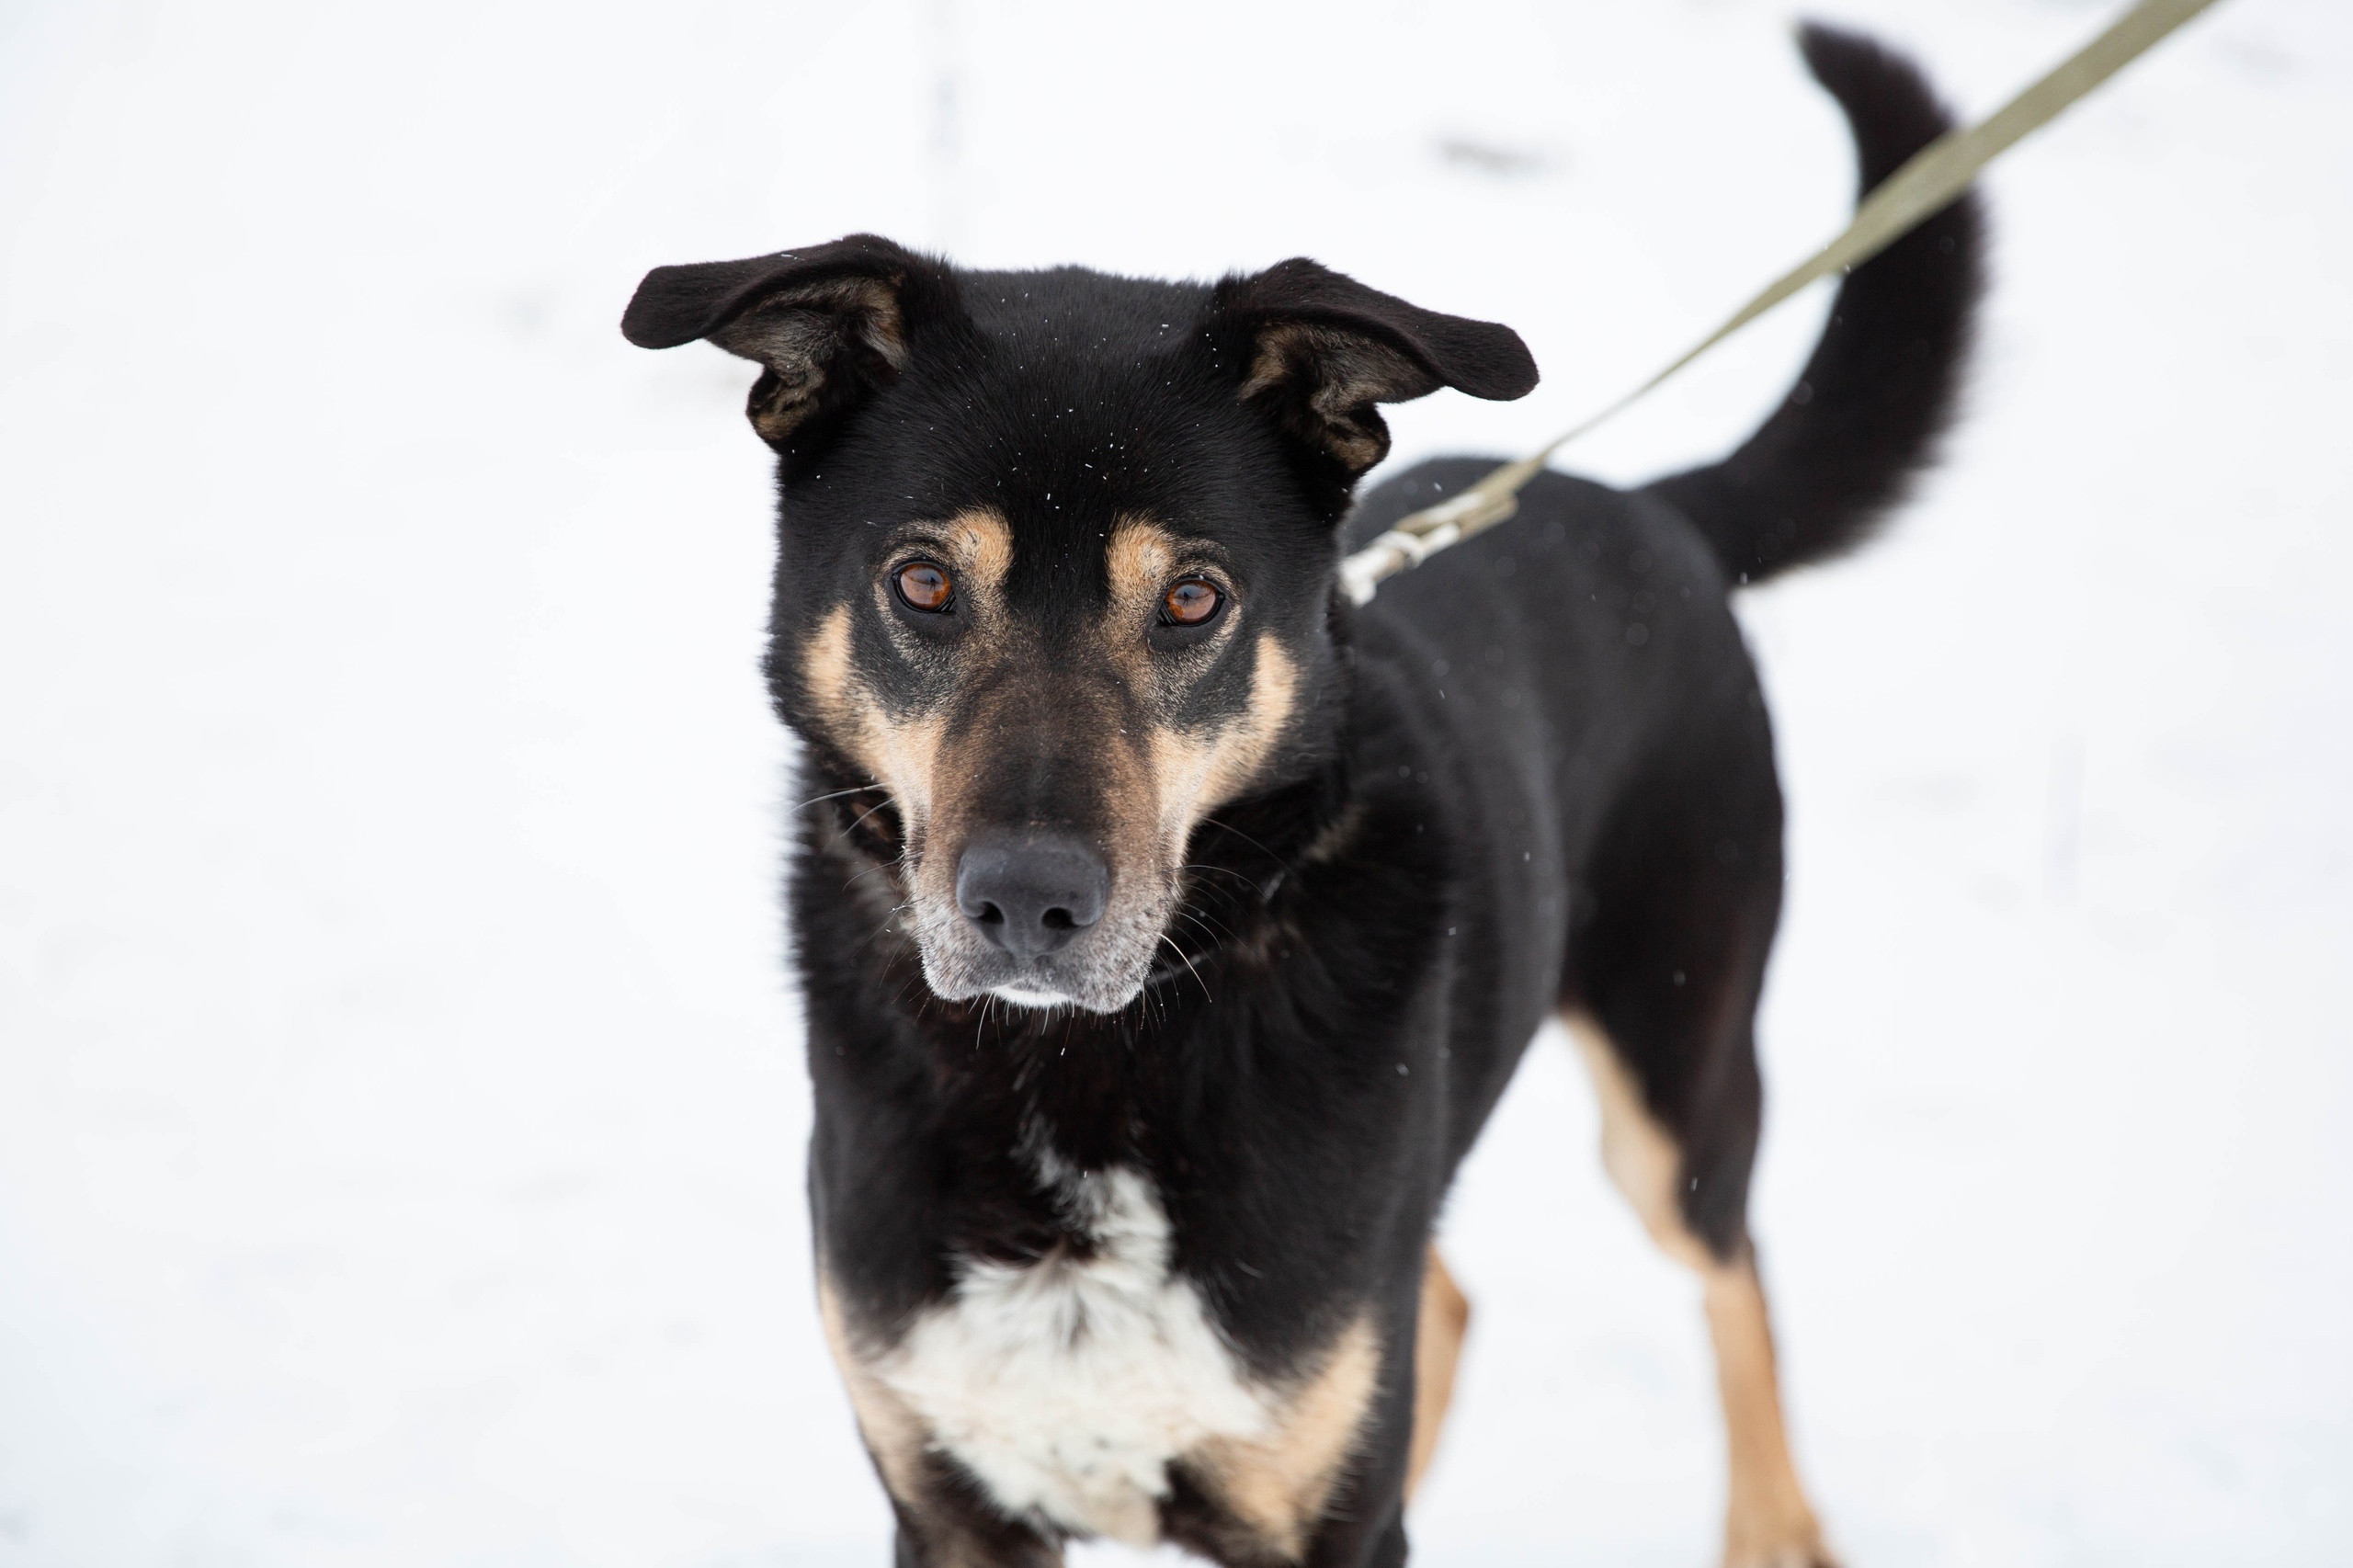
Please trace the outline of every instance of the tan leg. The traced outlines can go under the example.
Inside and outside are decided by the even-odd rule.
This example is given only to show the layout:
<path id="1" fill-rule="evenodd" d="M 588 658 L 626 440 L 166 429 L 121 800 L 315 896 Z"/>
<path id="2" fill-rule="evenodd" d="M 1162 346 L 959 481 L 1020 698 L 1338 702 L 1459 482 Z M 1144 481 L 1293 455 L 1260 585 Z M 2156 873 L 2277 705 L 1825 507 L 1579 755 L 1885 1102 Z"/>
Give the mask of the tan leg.
<path id="1" fill-rule="evenodd" d="M 1404 1493 L 1410 1502 L 1434 1455 L 1453 1389 L 1459 1358 L 1470 1315 L 1470 1305 L 1449 1274 L 1433 1244 L 1428 1249 L 1422 1287 L 1415 1355 L 1415 1391 L 1412 1436 Z"/>
<path id="2" fill-rule="evenodd" d="M 1671 1137 L 1647 1111 L 1637 1085 L 1591 1017 L 1579 1014 L 1564 1017 L 1593 1077 L 1602 1112 L 1602 1152 L 1605 1167 L 1660 1248 L 1700 1275 L 1727 1432 L 1729 1478 L 1724 1562 L 1728 1568 L 1828 1568 L 1835 1563 L 1795 1471 L 1781 1410 L 1768 1312 L 1752 1250 L 1728 1261 L 1717 1258 L 1685 1225 L 1677 1198 L 1682 1158 Z"/>
<path id="3" fill-rule="evenodd" d="M 1726 1562 L 1736 1565 L 1768 1565 L 1771 1568 L 1819 1568 L 1833 1562 L 1796 1471 L 1786 1434 L 1767 1303 L 1751 1252 L 1733 1264 L 1710 1270 L 1705 1280 L 1705 1305 L 1716 1358 L 1730 1449 Z"/>

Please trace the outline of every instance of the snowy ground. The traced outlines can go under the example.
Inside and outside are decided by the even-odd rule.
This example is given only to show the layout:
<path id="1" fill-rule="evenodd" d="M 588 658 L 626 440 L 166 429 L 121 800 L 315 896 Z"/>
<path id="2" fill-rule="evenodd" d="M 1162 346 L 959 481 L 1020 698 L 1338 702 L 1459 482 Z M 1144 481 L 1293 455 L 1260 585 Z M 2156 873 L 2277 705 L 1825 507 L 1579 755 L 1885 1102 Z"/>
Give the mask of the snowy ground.
<path id="1" fill-rule="evenodd" d="M 983 261 L 1202 274 L 1306 251 L 1419 301 L 1518 325 L 1549 379 L 1518 406 L 1440 397 L 1399 415 L 1400 454 L 1520 448 L 1623 386 L 1836 225 L 1848 187 L 1839 125 L 1797 68 L 1779 0 L 1534 5 L 704 4 L 666 7 L 16 3 L 0 14 L 0 1564 L 298 1568 L 880 1563 L 885 1518 L 815 1332 L 798 1171 L 809 1112 L 772 899 L 782 760 L 754 674 L 767 550 L 765 454 L 737 416 L 746 371 L 710 349 L 641 355 L 613 327 L 641 269 L 877 229 Z M 1856 1565 L 2341 1563 L 2352 1557 L 2353 1033 L 2342 1010 L 2353 945 L 2353 14 L 2333 0 L 2231 0 L 1993 177 L 2001 251 L 1973 419 L 1900 534 L 1864 558 L 1750 597 L 1792 798 L 1792 896 L 1764 1024 L 1773 1102 L 1757 1203 L 1802 1459 Z M 1555 1041 L 1536 1052 L 1453 1205 L 1449 1251 L 1480 1309 L 1452 1436 L 1414 1528 L 1423 1562 L 1700 1564 L 1712 1545 L 1721 1466 L 1695 1296 L 1602 1187 L 1586 1092 Z M 1779 392 L 1820 314 L 1796 306 L 1575 454 L 1576 467 L 1626 479 L 1721 449 Z M 1925 56 L 1965 107 L 1988 108 L 2109 14 L 2088 0 L 1839 0 Z"/>

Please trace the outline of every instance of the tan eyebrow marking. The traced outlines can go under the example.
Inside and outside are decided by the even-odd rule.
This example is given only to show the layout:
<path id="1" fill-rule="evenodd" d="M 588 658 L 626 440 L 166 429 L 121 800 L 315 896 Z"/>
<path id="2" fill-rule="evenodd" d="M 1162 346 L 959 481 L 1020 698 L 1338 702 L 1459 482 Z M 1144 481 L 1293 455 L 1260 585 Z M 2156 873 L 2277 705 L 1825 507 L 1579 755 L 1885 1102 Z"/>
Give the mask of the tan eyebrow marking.
<path id="1" fill-rule="evenodd" d="M 955 559 L 948 563 L 957 567 L 966 581 L 961 585 L 976 589 L 995 601 L 1000 595 L 1013 561 L 1013 534 L 1009 524 L 1003 515 L 992 507 L 969 508 L 951 517 L 942 528 L 942 541 Z"/>
<path id="2" fill-rule="evenodd" d="M 1106 565 L 1115 620 L 1124 616 L 1131 621 L 1138 612 L 1154 610 L 1170 577 L 1176 573 L 1180 558 L 1180 543 L 1170 532 L 1146 520 L 1122 518 L 1114 528 L 1106 549 Z"/>

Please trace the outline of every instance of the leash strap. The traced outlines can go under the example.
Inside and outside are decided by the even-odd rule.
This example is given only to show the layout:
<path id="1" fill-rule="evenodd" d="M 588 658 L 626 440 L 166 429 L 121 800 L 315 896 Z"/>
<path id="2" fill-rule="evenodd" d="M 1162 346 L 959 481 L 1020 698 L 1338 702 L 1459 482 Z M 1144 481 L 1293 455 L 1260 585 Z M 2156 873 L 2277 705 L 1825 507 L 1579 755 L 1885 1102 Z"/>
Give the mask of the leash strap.
<path id="1" fill-rule="evenodd" d="M 2142 0 L 2090 42 L 1981 123 L 1948 132 L 1923 149 L 1860 201 L 1849 226 L 1823 248 L 1765 289 L 1718 328 L 1638 386 L 1525 458 L 1499 466 L 1459 494 L 1408 516 L 1340 564 L 1340 581 L 1354 603 L 1368 604 L 1382 580 L 1420 563 L 1427 556 L 1509 518 L 1518 509 L 1517 496 L 1557 451 L 1623 411 L 1718 344 L 1817 279 L 1860 266 L 1958 197 L 1987 164 L 2082 97 L 2216 0 Z"/>

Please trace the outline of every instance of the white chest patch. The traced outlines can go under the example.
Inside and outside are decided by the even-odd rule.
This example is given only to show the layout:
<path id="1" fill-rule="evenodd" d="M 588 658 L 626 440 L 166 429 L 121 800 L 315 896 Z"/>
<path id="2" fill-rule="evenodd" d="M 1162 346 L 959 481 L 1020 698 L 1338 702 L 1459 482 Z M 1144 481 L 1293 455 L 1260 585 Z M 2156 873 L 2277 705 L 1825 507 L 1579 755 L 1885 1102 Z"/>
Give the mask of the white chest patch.
<path id="1" fill-rule="evenodd" d="M 1009 1512 L 1033 1512 L 1069 1530 L 1145 1546 L 1158 1539 L 1157 1503 L 1168 1494 L 1167 1463 L 1207 1439 L 1260 1436 L 1274 1423 L 1268 1397 L 1249 1381 L 1214 1327 L 1194 1286 L 1168 1270 L 1170 1224 L 1149 1181 L 1131 1169 L 1078 1174 L 1048 1152 L 1038 1165 L 1068 1216 L 1094 1243 L 1092 1256 L 1049 1259 L 1023 1267 L 969 1265 L 952 1299 L 925 1314 L 873 1371 L 925 1418 L 933 1442 L 961 1461 Z"/>

